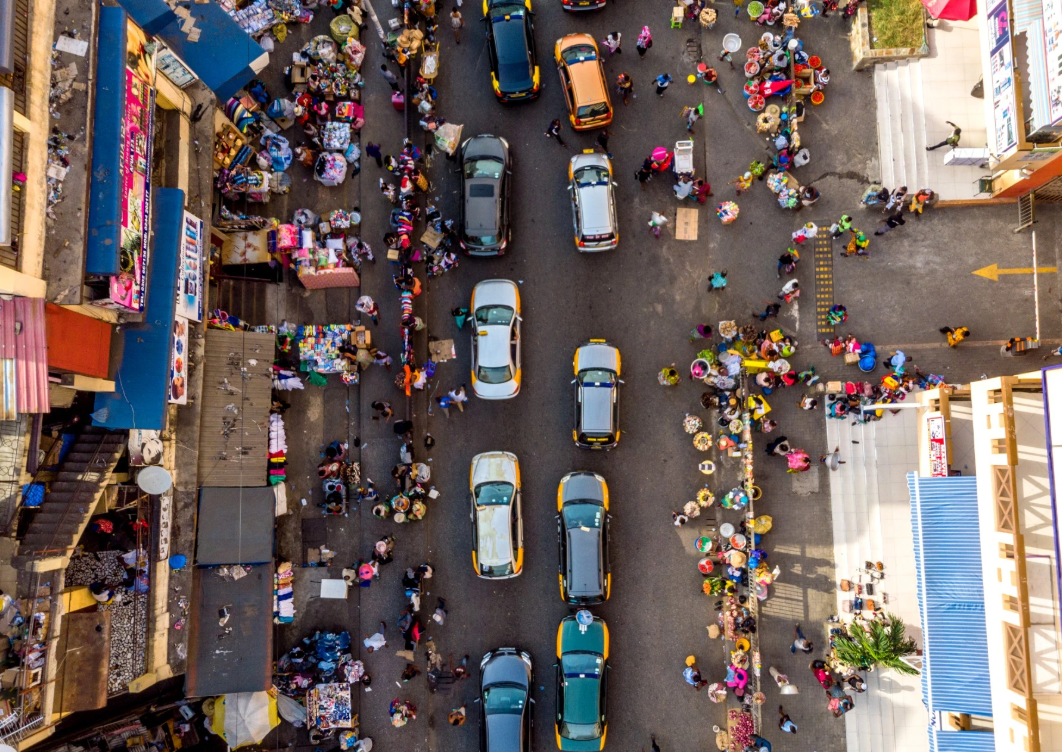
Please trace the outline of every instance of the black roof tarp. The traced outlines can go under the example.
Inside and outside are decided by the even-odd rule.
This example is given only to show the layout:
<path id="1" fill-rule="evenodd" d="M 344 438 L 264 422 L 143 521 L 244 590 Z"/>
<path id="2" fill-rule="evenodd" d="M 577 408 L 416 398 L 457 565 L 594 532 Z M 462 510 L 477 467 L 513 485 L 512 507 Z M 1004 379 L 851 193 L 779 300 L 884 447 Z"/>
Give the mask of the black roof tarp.
<path id="1" fill-rule="evenodd" d="M 264 565 L 242 568 L 248 573 L 238 579 L 222 576 L 218 568 L 196 568 L 194 575 L 193 589 L 196 594 L 189 617 L 189 644 L 185 691 L 188 698 L 268 690 L 272 683 L 272 601 L 274 566 L 271 562 Z M 223 608 L 229 617 L 224 625 L 219 624 Z"/>
<path id="2" fill-rule="evenodd" d="M 272 486 L 249 488 L 201 487 L 197 525 L 197 545 L 196 562 L 199 567 L 230 564 L 262 564 L 273 560 L 274 539 L 275 498 Z"/>

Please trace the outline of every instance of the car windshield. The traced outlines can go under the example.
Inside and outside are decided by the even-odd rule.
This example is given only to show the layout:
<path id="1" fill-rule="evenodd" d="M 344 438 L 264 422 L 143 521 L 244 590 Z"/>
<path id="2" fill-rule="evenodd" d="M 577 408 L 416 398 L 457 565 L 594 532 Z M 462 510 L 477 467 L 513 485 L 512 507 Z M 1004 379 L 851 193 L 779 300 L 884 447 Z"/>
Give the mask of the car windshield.
<path id="1" fill-rule="evenodd" d="M 489 714 L 511 714 L 518 715 L 522 713 L 527 700 L 527 694 L 524 688 L 513 685 L 496 685 L 487 688 L 483 693 L 484 713 Z"/>
<path id="2" fill-rule="evenodd" d="M 583 502 L 565 504 L 563 508 L 563 515 L 565 523 L 568 528 L 589 528 L 598 529 L 602 527 L 604 516 L 604 509 L 600 504 Z"/>
<path id="3" fill-rule="evenodd" d="M 481 507 L 501 505 L 507 505 L 512 501 L 514 490 L 514 486 L 510 483 L 502 481 L 496 481 L 479 484 L 475 490 L 475 502 L 477 507 Z"/>
<path id="4" fill-rule="evenodd" d="M 570 65 L 573 64 L 597 60 L 597 55 L 593 46 L 586 44 L 577 44 L 566 48 L 560 52 L 562 60 Z"/>
<path id="5" fill-rule="evenodd" d="M 597 654 L 585 652 L 566 653 L 562 658 L 561 665 L 565 679 L 576 679 L 580 678 L 591 679 L 596 679 L 600 678 L 604 663 L 603 658 Z"/>
<path id="6" fill-rule="evenodd" d="M 597 166 L 591 166 L 582 169 L 575 173 L 575 177 L 578 187 L 606 186 L 609 182 L 609 173 L 606 168 Z"/>
<path id="7" fill-rule="evenodd" d="M 593 386 L 597 385 L 604 386 L 610 386 L 614 384 L 615 378 L 615 374 L 609 371 L 601 369 L 589 369 L 580 373 L 581 383 L 585 386 Z"/>
<path id="8" fill-rule="evenodd" d="M 476 322 L 480 325 L 490 325 L 507 326 L 511 323 L 514 312 L 511 307 L 498 305 L 478 308 L 475 313 Z"/>
<path id="9" fill-rule="evenodd" d="M 603 102 L 577 107 L 576 117 L 582 119 L 587 119 L 605 116 L 609 113 L 608 103 Z"/>
<path id="10" fill-rule="evenodd" d="M 501 384 L 506 383 L 512 379 L 512 371 L 509 365 L 494 367 L 479 366 L 476 375 L 477 379 L 488 384 Z"/>
<path id="11" fill-rule="evenodd" d="M 493 157 L 481 157 L 479 158 L 473 158 L 465 162 L 464 167 L 464 176 L 469 179 L 478 178 L 500 179 L 504 166 L 501 160 Z"/>

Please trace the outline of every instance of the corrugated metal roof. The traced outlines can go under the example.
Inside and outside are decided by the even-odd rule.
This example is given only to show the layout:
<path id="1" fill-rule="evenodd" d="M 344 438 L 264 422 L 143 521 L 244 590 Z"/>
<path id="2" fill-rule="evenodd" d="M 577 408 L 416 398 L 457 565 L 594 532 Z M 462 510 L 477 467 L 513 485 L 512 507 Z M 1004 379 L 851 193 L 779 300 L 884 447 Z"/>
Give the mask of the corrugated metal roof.
<path id="1" fill-rule="evenodd" d="M 989 689 L 988 654 L 975 477 L 923 478 L 909 472 L 908 481 L 911 504 L 916 572 L 919 582 L 919 606 L 923 632 L 924 668 L 922 672 L 923 697 L 929 713 L 960 712 L 992 716 L 992 704 Z M 984 749 L 980 747 L 942 747 L 941 749 Z M 931 738 L 938 733 L 930 728 Z"/>
<path id="2" fill-rule="evenodd" d="M 995 734 L 989 731 L 961 731 L 939 730 L 933 729 L 930 734 L 930 752 L 995 752 Z"/>
<path id="3" fill-rule="evenodd" d="M 16 297 L 0 297 L 0 393 L 1 420 L 14 420 L 18 414 L 50 412 L 44 299 Z"/>

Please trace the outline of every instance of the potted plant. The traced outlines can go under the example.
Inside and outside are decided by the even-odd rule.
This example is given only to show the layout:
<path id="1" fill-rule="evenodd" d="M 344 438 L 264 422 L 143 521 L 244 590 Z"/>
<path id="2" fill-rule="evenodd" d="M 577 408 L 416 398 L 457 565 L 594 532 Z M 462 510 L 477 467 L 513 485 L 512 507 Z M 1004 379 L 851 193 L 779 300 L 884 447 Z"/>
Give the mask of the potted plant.
<path id="1" fill-rule="evenodd" d="M 918 671 L 902 659 L 917 652 L 917 648 L 914 640 L 906 636 L 904 623 L 899 617 L 886 613 L 886 621 L 875 620 L 866 625 L 855 622 L 849 625 L 847 632 L 836 636 L 834 647 L 834 654 L 838 661 L 859 670 L 869 670 L 877 667 L 894 669 L 900 673 L 910 675 L 918 675 Z"/>

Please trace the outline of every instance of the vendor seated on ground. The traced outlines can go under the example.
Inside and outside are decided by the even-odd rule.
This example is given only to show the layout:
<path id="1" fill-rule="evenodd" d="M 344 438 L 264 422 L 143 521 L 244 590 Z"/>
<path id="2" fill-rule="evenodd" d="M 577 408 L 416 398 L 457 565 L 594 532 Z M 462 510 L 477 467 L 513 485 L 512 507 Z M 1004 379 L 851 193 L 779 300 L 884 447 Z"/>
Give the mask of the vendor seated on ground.
<path id="1" fill-rule="evenodd" d="M 331 491 L 326 497 L 325 501 L 319 505 L 324 508 L 325 513 L 337 515 L 343 513 L 343 499 L 341 494 L 337 491 Z"/>
<path id="2" fill-rule="evenodd" d="M 113 587 L 103 582 L 91 583 L 89 587 L 90 592 L 97 602 L 105 605 L 113 602 L 116 592 Z"/>

